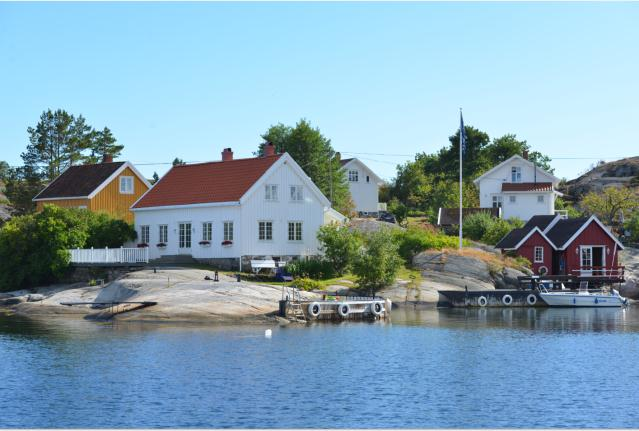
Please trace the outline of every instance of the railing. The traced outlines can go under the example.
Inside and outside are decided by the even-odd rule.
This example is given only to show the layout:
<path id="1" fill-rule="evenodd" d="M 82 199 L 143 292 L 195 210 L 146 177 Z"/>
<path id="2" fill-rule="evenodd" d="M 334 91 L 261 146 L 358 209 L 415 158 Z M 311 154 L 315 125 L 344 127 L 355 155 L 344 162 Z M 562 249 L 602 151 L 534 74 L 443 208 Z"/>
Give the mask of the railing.
<path id="1" fill-rule="evenodd" d="M 584 277 L 601 277 L 620 278 L 624 278 L 624 273 L 625 267 L 623 266 L 601 267 L 603 266 L 593 266 L 589 267 L 582 267 L 579 269 L 572 270 L 573 274 Z"/>
<path id="2" fill-rule="evenodd" d="M 71 263 L 99 264 L 120 263 L 148 263 L 149 259 L 149 254 L 148 247 L 132 248 L 109 248 L 73 249 L 69 250 L 71 257 Z"/>

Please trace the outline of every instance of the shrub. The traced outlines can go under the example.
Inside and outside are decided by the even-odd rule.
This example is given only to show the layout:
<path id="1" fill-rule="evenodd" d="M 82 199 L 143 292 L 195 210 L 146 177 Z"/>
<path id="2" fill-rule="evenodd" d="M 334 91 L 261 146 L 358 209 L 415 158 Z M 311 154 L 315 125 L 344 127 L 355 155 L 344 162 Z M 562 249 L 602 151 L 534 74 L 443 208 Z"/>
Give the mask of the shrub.
<path id="1" fill-rule="evenodd" d="M 507 234 L 513 229 L 512 225 L 508 222 L 502 219 L 494 219 L 494 222 L 490 225 L 485 233 L 481 239 L 485 244 L 494 245 L 498 242 Z"/>
<path id="2" fill-rule="evenodd" d="M 409 214 L 408 208 L 395 197 L 388 202 L 387 207 L 388 211 L 394 215 L 398 223 L 398 224 L 402 224 L 406 219 Z"/>
<path id="3" fill-rule="evenodd" d="M 396 230 L 393 234 L 394 238 L 398 245 L 398 250 L 399 254 L 408 264 L 412 263 L 412 260 L 415 255 L 427 249 L 434 249 L 453 248 L 458 246 L 458 239 L 454 237 L 430 231 L 417 227 L 410 227 L 404 231 Z"/>
<path id="4" fill-rule="evenodd" d="M 46 205 L 40 213 L 16 217 L 7 222 L 0 230 L 0 290 L 6 291 L 55 281 L 64 275 L 69 265 L 70 256 L 67 250 L 72 248 L 118 246 L 128 240 L 136 237 L 132 226 L 122 221 L 110 219 L 107 215 L 91 213 L 85 210 L 60 208 L 52 205 Z"/>
<path id="5" fill-rule="evenodd" d="M 482 239 L 493 223 L 494 218 L 490 214 L 483 212 L 480 212 L 471 214 L 464 218 L 462 229 L 464 237 L 477 241 L 483 240 Z"/>
<path id="6" fill-rule="evenodd" d="M 328 260 L 318 257 L 311 257 L 311 258 L 299 260 L 291 262 L 286 266 L 289 273 L 296 277 L 300 277 L 318 279 L 324 279 L 333 278 L 336 274 L 333 264 Z"/>
<path id="7" fill-rule="evenodd" d="M 370 291 L 373 293 L 389 285 L 393 282 L 398 271 L 402 264 L 402 261 L 398 253 L 398 244 L 392 232 L 388 229 L 383 229 L 366 236 L 364 245 L 356 255 L 353 264 L 353 272 L 356 276 L 359 287 Z"/>
<path id="8" fill-rule="evenodd" d="M 624 225 L 625 229 L 629 231 L 629 237 L 631 241 L 635 242 L 639 241 L 639 213 L 632 216 Z"/>
<path id="9" fill-rule="evenodd" d="M 361 244 L 361 238 L 356 232 L 352 232 L 348 228 L 334 224 L 329 224 L 321 227 L 318 232 L 317 237 L 320 243 L 320 250 L 324 253 L 326 261 L 330 262 L 334 274 L 341 275 L 348 269 Z"/>
<path id="10" fill-rule="evenodd" d="M 296 287 L 301 290 L 307 291 L 318 290 L 322 287 L 320 282 L 312 279 L 303 277 L 295 280 L 295 287 Z"/>

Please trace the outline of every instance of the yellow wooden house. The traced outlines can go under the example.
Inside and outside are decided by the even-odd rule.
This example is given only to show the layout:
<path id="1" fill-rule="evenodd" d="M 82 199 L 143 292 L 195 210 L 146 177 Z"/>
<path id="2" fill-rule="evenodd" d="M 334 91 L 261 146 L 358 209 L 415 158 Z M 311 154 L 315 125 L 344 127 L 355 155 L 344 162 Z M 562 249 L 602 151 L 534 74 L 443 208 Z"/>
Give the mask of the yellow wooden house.
<path id="1" fill-rule="evenodd" d="M 33 199 L 39 212 L 47 204 L 52 204 L 62 207 L 82 208 L 95 212 L 103 212 L 120 219 L 134 223 L 134 215 L 129 208 L 152 186 L 130 162 L 113 162 L 111 158 L 106 157 L 102 163 L 85 165 L 71 166 L 55 179 Z"/>

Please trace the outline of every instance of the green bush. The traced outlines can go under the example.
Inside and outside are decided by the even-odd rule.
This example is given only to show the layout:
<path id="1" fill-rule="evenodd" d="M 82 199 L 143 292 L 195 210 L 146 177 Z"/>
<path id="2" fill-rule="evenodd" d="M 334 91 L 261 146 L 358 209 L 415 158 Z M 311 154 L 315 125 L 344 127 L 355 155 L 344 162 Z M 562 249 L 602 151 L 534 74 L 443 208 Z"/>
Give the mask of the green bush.
<path id="1" fill-rule="evenodd" d="M 632 215 L 628 221 L 624 224 L 625 229 L 629 231 L 630 235 L 629 237 L 631 241 L 635 242 L 639 241 L 639 213 L 635 213 L 637 214 Z"/>
<path id="2" fill-rule="evenodd" d="M 120 246 L 127 240 L 136 238 L 132 227 L 123 222 L 115 222 L 106 216 L 99 215 L 83 210 L 62 208 L 46 204 L 40 213 L 16 217 L 7 222 L 0 230 L 0 292 L 54 282 L 64 275 L 68 268 L 70 256 L 67 250 L 72 248 L 116 246 Z"/>
<path id="3" fill-rule="evenodd" d="M 394 238 L 398 245 L 398 251 L 400 256 L 404 259 L 407 264 L 411 264 L 414 256 L 423 251 L 429 249 L 434 249 L 453 248 L 458 246 L 458 238 L 439 233 L 435 233 L 418 227 L 410 227 L 405 230 L 396 230 L 393 234 Z"/>
<path id="4" fill-rule="evenodd" d="M 494 218 L 490 214 L 483 212 L 477 212 L 464 217 L 462 229 L 464 237 L 480 242 L 493 223 Z"/>
<path id="5" fill-rule="evenodd" d="M 296 277 L 300 277 L 316 279 L 327 279 L 335 277 L 336 273 L 332 263 L 325 259 L 318 257 L 311 257 L 311 258 L 299 260 L 291 262 L 287 265 L 287 271 L 292 275 Z"/>
<path id="6" fill-rule="evenodd" d="M 330 262 L 334 274 L 338 275 L 342 275 L 346 272 L 353 260 L 353 258 L 361 245 L 361 239 L 358 233 L 351 231 L 346 227 L 335 224 L 321 226 L 318 232 L 317 237 L 320 243 L 320 250 L 324 253 L 326 261 Z"/>
<path id="7" fill-rule="evenodd" d="M 500 240 L 514 228 L 508 221 L 501 219 L 495 219 L 489 226 L 487 230 L 482 237 L 481 241 L 486 244 L 493 245 L 497 244 Z"/>
<path id="8" fill-rule="evenodd" d="M 318 290 L 322 287 L 320 282 L 309 278 L 304 278 L 304 277 L 295 280 L 295 287 L 296 287 L 301 290 L 307 291 Z"/>
<path id="9" fill-rule="evenodd" d="M 356 255 L 353 264 L 353 272 L 357 278 L 357 282 L 360 288 L 368 290 L 373 293 L 393 283 L 396 275 L 402 264 L 402 260 L 398 253 L 398 244 L 392 232 L 388 229 L 382 229 L 382 230 L 369 234 L 365 238 L 365 244 Z"/>

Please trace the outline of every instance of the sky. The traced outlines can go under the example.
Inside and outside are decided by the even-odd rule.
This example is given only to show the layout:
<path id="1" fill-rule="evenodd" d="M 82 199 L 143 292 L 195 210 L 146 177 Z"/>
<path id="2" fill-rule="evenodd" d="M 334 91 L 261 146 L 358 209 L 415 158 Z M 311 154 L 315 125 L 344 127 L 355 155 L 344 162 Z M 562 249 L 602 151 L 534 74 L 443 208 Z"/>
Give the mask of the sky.
<path id="1" fill-rule="evenodd" d="M 164 174 L 176 156 L 188 161 L 218 160 L 223 147 L 232 147 L 236 157 L 251 157 L 269 126 L 278 123 L 293 125 L 303 117 L 320 130 L 345 157 L 358 157 L 384 179 L 394 178 L 397 164 L 413 159 L 416 152 L 434 153 L 446 144 L 459 125 L 459 107 L 463 108 L 464 121 L 496 138 L 512 132 L 536 150 L 551 156 L 557 177 L 574 178 L 599 159 L 608 160 L 639 155 L 639 3 L 253 3 L 0 3 L 0 159 L 17 166 L 28 141 L 27 128 L 36 124 L 43 110 L 61 108 L 83 117 L 95 128 L 109 127 L 125 149 L 120 159 L 133 161 L 145 175 Z"/>

